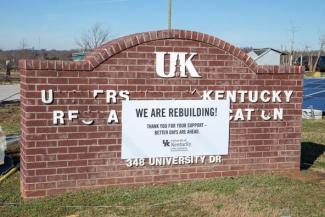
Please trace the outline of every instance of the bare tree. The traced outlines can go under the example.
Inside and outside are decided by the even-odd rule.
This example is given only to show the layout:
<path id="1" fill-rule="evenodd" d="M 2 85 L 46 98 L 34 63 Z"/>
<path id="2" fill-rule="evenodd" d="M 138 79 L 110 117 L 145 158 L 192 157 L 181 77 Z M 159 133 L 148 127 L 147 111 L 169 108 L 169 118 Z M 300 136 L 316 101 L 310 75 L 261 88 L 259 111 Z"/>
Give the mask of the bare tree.
<path id="1" fill-rule="evenodd" d="M 325 33 L 323 33 L 319 38 L 320 46 L 317 56 L 316 60 L 313 66 L 312 71 L 316 71 L 317 65 L 322 52 L 324 48 L 325 42 Z"/>
<path id="2" fill-rule="evenodd" d="M 26 49 L 28 45 L 26 40 L 23 38 L 20 40 L 20 43 L 19 48 L 24 50 L 25 49 Z"/>
<path id="3" fill-rule="evenodd" d="M 295 35 L 297 31 L 297 27 L 295 25 L 291 24 L 291 27 L 289 31 L 290 31 L 290 46 L 289 61 L 289 65 L 293 65 L 292 64 L 294 60 L 294 53 L 295 39 Z"/>
<path id="4" fill-rule="evenodd" d="M 77 45 L 84 51 L 87 51 L 95 48 L 100 46 L 101 45 L 110 38 L 111 34 L 109 30 L 108 29 L 104 29 L 100 24 L 97 23 L 94 25 L 88 30 L 82 34 L 79 40 L 76 40 Z"/>
<path id="5" fill-rule="evenodd" d="M 5 80 L 10 80 L 11 72 L 12 68 L 12 64 L 11 60 L 7 60 L 5 61 L 6 69 L 6 73 Z"/>
<path id="6" fill-rule="evenodd" d="M 313 53 L 311 49 L 310 51 L 310 47 L 309 45 L 305 45 L 305 54 L 307 59 L 306 62 L 307 60 L 307 65 L 308 71 L 312 71 L 313 63 Z"/>

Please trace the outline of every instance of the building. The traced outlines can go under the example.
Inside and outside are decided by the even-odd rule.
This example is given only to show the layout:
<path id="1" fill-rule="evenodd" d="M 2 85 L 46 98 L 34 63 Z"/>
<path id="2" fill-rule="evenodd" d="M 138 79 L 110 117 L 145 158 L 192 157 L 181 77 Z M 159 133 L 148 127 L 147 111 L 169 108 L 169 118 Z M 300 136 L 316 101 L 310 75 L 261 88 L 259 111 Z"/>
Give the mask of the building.
<path id="1" fill-rule="evenodd" d="M 282 61 L 282 56 L 287 55 L 287 54 L 277 50 L 270 48 L 264 48 L 260 49 L 254 49 L 248 52 L 248 55 L 259 65 L 280 65 Z"/>
<path id="2" fill-rule="evenodd" d="M 76 53 L 72 53 L 71 59 L 74 61 L 80 61 L 84 59 L 87 53 L 83 52 L 80 52 Z"/>

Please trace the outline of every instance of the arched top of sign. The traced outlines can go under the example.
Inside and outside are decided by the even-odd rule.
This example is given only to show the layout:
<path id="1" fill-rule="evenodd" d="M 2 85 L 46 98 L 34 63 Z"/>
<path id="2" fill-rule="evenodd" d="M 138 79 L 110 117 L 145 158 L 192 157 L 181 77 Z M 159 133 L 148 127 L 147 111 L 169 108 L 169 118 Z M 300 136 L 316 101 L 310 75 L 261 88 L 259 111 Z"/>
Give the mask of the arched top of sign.
<path id="1" fill-rule="evenodd" d="M 158 31 L 153 31 L 133 34 L 115 39 L 108 42 L 92 51 L 86 56 L 85 60 L 79 61 L 44 60 L 19 60 L 19 68 L 29 70 L 45 70 L 68 71 L 91 71 L 105 61 L 114 55 L 119 53 L 129 48 L 151 41 L 169 39 L 179 39 L 196 41 L 205 43 L 216 47 L 236 57 L 254 72 L 258 74 L 289 73 L 304 73 L 304 66 L 285 66 L 257 65 L 254 60 L 247 55 L 244 51 L 222 40 L 208 34 L 186 30 L 160 30 Z"/>
<path id="2" fill-rule="evenodd" d="M 255 72 L 257 68 L 255 61 L 251 58 L 242 50 L 229 43 L 222 40 L 213 36 L 203 33 L 193 31 L 185 30 L 160 30 L 158 31 L 154 31 L 139 33 L 121 37 L 108 42 L 104 44 L 87 55 L 85 60 L 90 61 L 92 67 L 95 68 L 103 62 L 112 56 L 122 51 L 135 46 L 148 42 L 157 40 L 170 39 L 176 39 L 191 40 L 205 43 L 216 47 L 227 52 L 232 55 L 236 57 L 242 61 L 250 68 Z"/>

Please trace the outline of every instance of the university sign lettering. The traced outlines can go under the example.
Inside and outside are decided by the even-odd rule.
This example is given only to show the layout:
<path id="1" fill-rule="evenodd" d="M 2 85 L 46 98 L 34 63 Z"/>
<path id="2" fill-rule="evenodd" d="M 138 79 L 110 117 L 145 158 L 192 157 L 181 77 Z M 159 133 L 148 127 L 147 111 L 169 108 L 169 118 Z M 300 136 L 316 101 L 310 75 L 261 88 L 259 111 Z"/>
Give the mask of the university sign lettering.
<path id="1" fill-rule="evenodd" d="M 88 55 L 85 60 L 77 62 L 49 61 L 20 61 L 22 101 L 22 145 L 22 193 L 25 198 L 50 195 L 76 188 L 125 184 L 145 184 L 177 181 L 220 176 L 229 176 L 273 170 L 290 170 L 299 168 L 300 148 L 300 126 L 302 83 L 302 69 L 297 67 L 277 66 L 258 66 L 241 50 L 217 38 L 200 33 L 180 30 L 171 30 L 136 34 L 109 42 Z M 43 189 L 37 189 L 35 184 L 42 184 Z"/>
<path id="2" fill-rule="evenodd" d="M 219 101 L 225 98 L 230 100 L 232 103 L 236 103 L 238 98 L 241 103 L 244 103 L 246 99 L 251 103 L 257 103 L 259 100 L 265 103 L 269 102 L 278 103 L 282 102 L 281 96 L 285 96 L 285 102 L 289 102 L 293 92 L 292 90 L 286 90 L 282 91 L 274 90 L 270 91 L 266 90 L 259 91 L 235 90 L 230 91 L 216 90 L 203 90 L 201 98 L 204 100 L 210 100 L 214 99 Z M 187 78 L 187 73 L 194 78 L 201 78 L 201 77 L 195 68 L 191 60 L 198 53 L 189 53 L 189 58 L 185 60 L 186 52 L 155 52 L 156 56 L 156 72 L 159 77 L 166 78 L 174 78 L 176 74 L 177 63 L 179 59 L 180 78 Z M 93 90 L 93 96 L 94 100 L 100 94 L 105 94 L 106 103 L 117 103 L 117 99 L 120 98 L 124 100 L 129 100 L 130 94 L 128 90 L 122 90 L 118 91 L 114 90 Z M 249 108 L 243 110 L 238 108 L 234 119 L 232 115 L 230 115 L 230 120 L 244 120 L 244 112 L 248 114 L 246 120 L 251 120 L 253 109 Z M 48 90 L 41 90 L 41 99 L 44 104 L 51 104 L 54 100 L 54 93 L 52 89 Z M 64 119 L 65 115 L 64 111 L 56 110 L 53 113 L 53 124 L 66 124 Z M 107 124 L 116 123 L 120 123 L 115 110 L 110 110 L 107 120 Z M 78 118 L 79 110 L 68 110 L 67 114 L 69 122 Z M 283 116 L 283 108 L 274 108 L 274 120 L 282 120 Z M 170 69 L 168 73 L 164 72 L 165 66 L 165 54 L 170 54 Z M 270 120 L 271 116 L 264 114 L 266 113 L 263 109 L 260 116 L 264 120 Z M 81 120 L 82 124 L 89 125 L 94 124 L 94 120 Z M 155 116 L 154 110 L 150 116 L 153 117 L 159 116 L 160 112 Z M 232 110 L 230 110 L 230 114 L 233 114 Z M 210 97 L 214 94 L 214 98 Z M 183 101 L 179 101 L 178 104 Z M 173 118 L 173 115 L 169 116 Z M 166 103 L 165 99 L 163 102 Z M 187 115 L 188 117 L 192 115 Z"/>
<path id="3" fill-rule="evenodd" d="M 180 78 L 184 78 L 188 77 L 186 73 L 186 68 L 189 75 L 194 78 L 199 78 L 201 77 L 196 70 L 191 60 L 198 53 L 189 53 L 189 56 L 186 60 L 186 54 L 188 53 L 182 52 L 155 52 L 156 56 L 156 71 L 157 75 L 163 78 L 172 78 L 176 76 L 176 71 L 177 61 L 179 61 L 180 69 Z M 168 73 L 165 73 L 165 56 L 167 53 L 170 57 L 170 64 L 169 62 L 170 69 Z"/>

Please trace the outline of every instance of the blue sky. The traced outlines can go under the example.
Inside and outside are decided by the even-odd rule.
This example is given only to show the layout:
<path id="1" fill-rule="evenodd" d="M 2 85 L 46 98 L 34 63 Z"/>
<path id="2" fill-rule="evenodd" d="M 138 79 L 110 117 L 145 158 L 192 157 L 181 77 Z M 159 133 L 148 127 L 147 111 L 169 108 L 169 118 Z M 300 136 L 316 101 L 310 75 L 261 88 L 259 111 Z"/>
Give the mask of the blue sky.
<path id="1" fill-rule="evenodd" d="M 30 47 L 52 49 L 71 49 L 77 47 L 75 41 L 83 32 L 96 23 L 100 23 L 104 27 L 109 28 L 113 38 L 133 33 L 167 28 L 167 22 L 168 0 L 0 0 L 0 49 L 16 49 L 20 47 L 20 42 L 23 38 Z M 195 30 L 213 35 L 229 42 L 239 47 L 250 46 L 259 48 L 264 47 L 271 47 L 279 49 L 290 47 L 290 30 L 294 26 L 296 30 L 295 37 L 295 47 L 302 50 L 306 45 L 318 50 L 318 36 L 325 31 L 325 0 L 194 0 L 173 0 L 172 28 Z"/>

